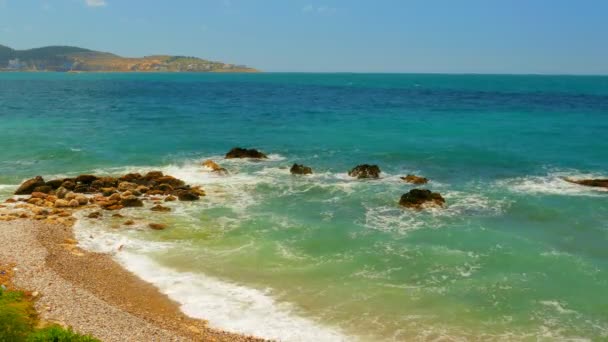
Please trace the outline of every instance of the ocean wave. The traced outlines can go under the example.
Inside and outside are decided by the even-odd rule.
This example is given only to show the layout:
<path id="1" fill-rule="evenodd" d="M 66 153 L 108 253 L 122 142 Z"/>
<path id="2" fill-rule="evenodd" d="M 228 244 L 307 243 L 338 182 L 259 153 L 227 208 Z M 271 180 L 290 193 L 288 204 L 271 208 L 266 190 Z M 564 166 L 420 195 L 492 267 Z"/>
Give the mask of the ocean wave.
<path id="1" fill-rule="evenodd" d="M 565 181 L 563 178 L 567 177 L 577 179 L 608 178 L 604 175 L 591 173 L 583 173 L 575 171 L 557 171 L 548 173 L 546 176 L 527 176 L 498 181 L 496 185 L 499 187 L 508 189 L 512 192 L 526 194 L 544 194 L 557 195 L 580 196 L 601 196 L 607 193 L 608 189 L 603 188 L 583 186 Z"/>
<path id="2" fill-rule="evenodd" d="M 227 282 L 202 274 L 187 272 L 178 272 L 162 266 L 145 256 L 126 252 L 116 255 L 119 262 L 132 272 L 158 287 L 161 291 L 180 304 L 183 312 L 192 317 L 206 319 L 212 327 L 282 341 L 352 341 L 353 337 L 347 337 L 337 330 L 320 324 L 304 317 L 291 304 L 276 302 L 268 291 L 262 291 Z"/>

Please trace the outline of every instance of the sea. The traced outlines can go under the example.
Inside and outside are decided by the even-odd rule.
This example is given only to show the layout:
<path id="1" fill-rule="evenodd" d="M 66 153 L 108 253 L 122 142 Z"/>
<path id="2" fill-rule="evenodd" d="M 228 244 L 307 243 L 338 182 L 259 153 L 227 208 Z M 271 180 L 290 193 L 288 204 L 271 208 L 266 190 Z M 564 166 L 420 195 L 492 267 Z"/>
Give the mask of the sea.
<path id="1" fill-rule="evenodd" d="M 159 170 L 203 188 L 207 195 L 197 202 L 171 202 L 171 213 L 156 213 L 142 207 L 120 211 L 137 222 L 128 228 L 107 214 L 103 220 L 84 219 L 84 211 L 74 227 L 81 248 L 111 254 L 117 261 L 176 301 L 188 316 L 207 319 L 211 327 L 285 341 L 608 341 L 608 189 L 586 187 L 566 182 L 562 178 L 608 178 L 608 76 L 297 73 L 222 74 L 160 73 L 0 73 L 0 200 L 7 199 L 23 180 L 39 175 L 49 179 L 88 173 L 111 175 Z M 444 208 L 406 209 L 398 206 L 399 197 L 415 187 L 441 193 L 446 200 Z M 270 156 L 267 160 L 225 160 L 225 153 L 236 146 L 259 149 Z M 357 164 L 377 164 L 382 170 L 380 180 L 358 180 L 347 175 Z M 210 158 L 228 170 L 228 175 L 215 174 L 200 164 Z M 313 167 L 313 175 L 293 176 L 288 169 L 295 163 Z M 429 184 L 411 185 L 399 179 L 409 173 L 429 178 Z M 168 224 L 164 232 L 146 228 L 150 221 Z"/>

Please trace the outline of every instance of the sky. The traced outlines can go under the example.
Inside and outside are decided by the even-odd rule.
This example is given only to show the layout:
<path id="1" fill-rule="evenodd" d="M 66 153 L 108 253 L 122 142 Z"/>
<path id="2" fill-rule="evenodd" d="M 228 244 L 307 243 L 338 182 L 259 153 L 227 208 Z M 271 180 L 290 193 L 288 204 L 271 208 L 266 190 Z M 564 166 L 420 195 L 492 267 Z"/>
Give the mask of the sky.
<path id="1" fill-rule="evenodd" d="M 232 0 L 0 0 L 0 44 L 22 49 L 51 45 L 72 45 L 133 57 L 156 54 L 186 55 L 251 66 L 266 71 L 337 72 L 482 73 L 608 74 L 608 1 L 602 0 Z"/>

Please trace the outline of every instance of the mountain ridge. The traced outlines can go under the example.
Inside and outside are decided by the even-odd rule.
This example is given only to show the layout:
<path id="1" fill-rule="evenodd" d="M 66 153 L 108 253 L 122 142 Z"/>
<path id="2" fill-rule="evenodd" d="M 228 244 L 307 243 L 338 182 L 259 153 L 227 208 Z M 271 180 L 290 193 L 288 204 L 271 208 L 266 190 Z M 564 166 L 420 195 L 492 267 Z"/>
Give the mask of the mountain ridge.
<path id="1" fill-rule="evenodd" d="M 74 46 L 48 46 L 23 50 L 17 50 L 0 44 L 0 71 L 44 71 L 67 72 L 259 72 L 258 70 L 246 66 L 202 59 L 197 57 L 165 55 L 156 55 L 140 57 L 124 57 L 106 52 L 102 52 Z"/>

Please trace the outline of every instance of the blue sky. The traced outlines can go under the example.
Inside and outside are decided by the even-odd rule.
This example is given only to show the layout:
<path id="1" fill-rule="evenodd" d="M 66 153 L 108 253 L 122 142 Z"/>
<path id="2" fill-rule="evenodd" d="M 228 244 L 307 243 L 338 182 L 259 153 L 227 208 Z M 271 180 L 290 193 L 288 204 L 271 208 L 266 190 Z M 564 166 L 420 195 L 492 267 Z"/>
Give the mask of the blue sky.
<path id="1" fill-rule="evenodd" d="M 250 65 L 266 71 L 415 72 L 608 74 L 608 0 L 367 0 L 170 0 L 0 0 L 0 43 L 19 49 L 51 45 L 73 45 L 130 56 L 161 54 L 189 55 L 227 62 Z"/>

